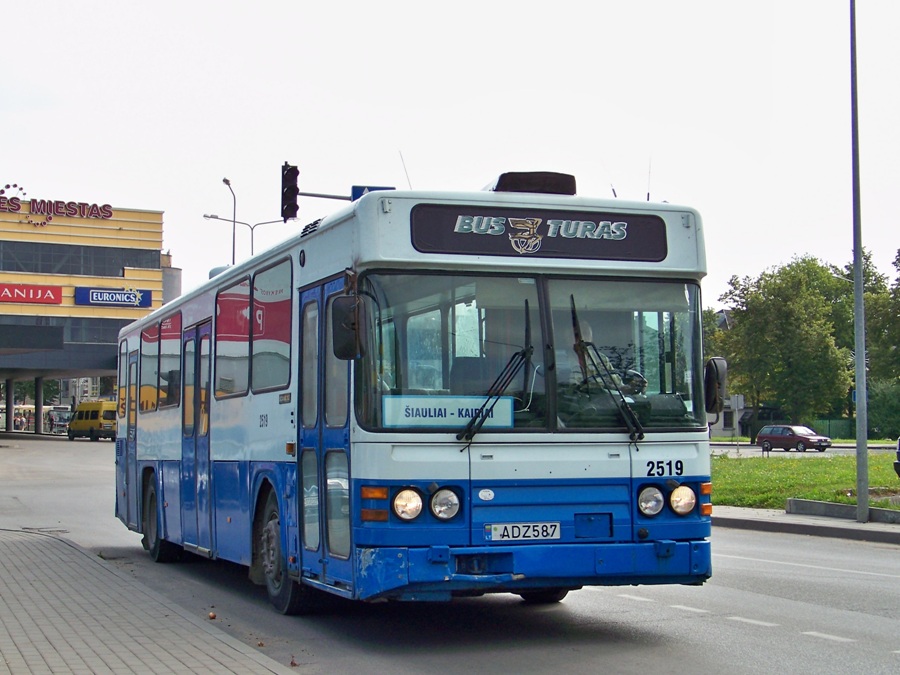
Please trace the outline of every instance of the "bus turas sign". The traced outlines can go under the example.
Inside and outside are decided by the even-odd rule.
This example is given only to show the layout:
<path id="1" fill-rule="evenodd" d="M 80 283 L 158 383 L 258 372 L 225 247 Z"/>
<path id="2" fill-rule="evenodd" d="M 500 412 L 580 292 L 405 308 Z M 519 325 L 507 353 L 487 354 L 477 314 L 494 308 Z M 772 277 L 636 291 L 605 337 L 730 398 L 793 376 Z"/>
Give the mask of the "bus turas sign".
<path id="1" fill-rule="evenodd" d="M 152 307 L 152 291 L 148 290 L 75 287 L 75 305 L 108 306 L 142 308 Z"/>
<path id="2" fill-rule="evenodd" d="M 57 286 L 0 283 L 0 302 L 32 304 L 62 304 L 62 286 Z"/>
<path id="3" fill-rule="evenodd" d="M 666 225 L 662 218 L 654 214 L 586 212 L 524 208 L 508 208 L 456 205 L 418 204 L 411 211 L 411 233 L 413 246 L 422 253 L 478 254 L 510 256 L 552 257 L 556 258 L 661 262 L 667 255 Z"/>

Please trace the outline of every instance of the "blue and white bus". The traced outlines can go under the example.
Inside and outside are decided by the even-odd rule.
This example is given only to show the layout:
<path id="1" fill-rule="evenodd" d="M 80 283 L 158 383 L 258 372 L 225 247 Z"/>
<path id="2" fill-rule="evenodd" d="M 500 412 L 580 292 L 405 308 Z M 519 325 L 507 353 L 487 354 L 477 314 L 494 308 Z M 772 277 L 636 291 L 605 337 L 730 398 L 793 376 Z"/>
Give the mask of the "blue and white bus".
<path id="1" fill-rule="evenodd" d="M 576 197 L 574 178 L 562 174 L 509 173 L 484 192 L 374 191 L 254 258 L 226 269 L 201 286 L 121 330 L 119 345 L 116 513 L 158 562 L 176 559 L 185 552 L 244 564 L 281 613 L 305 613 L 328 593 L 356 600 L 446 601 L 455 597 L 505 592 L 535 603 L 558 602 L 571 590 L 589 585 L 702 584 L 710 575 L 711 488 L 707 413 L 720 409 L 724 388 L 724 361 L 702 362 L 700 281 L 705 273 L 703 230 L 697 212 L 680 206 Z"/>

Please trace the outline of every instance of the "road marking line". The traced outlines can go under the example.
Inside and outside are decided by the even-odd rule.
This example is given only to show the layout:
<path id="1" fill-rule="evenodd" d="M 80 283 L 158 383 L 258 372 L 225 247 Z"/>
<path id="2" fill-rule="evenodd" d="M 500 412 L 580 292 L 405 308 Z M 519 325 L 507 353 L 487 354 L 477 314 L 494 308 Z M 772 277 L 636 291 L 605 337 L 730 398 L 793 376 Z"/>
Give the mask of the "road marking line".
<path id="1" fill-rule="evenodd" d="M 896 579 L 900 578 L 900 575 L 861 571 L 859 570 L 819 566 L 800 563 L 751 558 L 742 556 L 735 556 L 713 553 L 714 557 L 724 558 L 769 564 L 806 568 L 815 570 L 846 573 Z"/>
<path id="2" fill-rule="evenodd" d="M 832 641 L 839 642 L 856 642 L 856 640 L 854 639 L 844 637 L 821 633 L 813 631 L 807 632 L 802 632 L 803 635 L 820 638 Z"/>
<path id="3" fill-rule="evenodd" d="M 780 624 L 751 619 L 737 616 L 732 616 L 728 618 L 727 616 L 728 620 L 760 626 L 765 627 L 778 627 Z"/>
<path id="4" fill-rule="evenodd" d="M 629 599 L 642 602 L 655 602 L 655 600 L 638 596 L 631 595 L 625 594 L 618 594 L 618 597 Z"/>
<path id="5" fill-rule="evenodd" d="M 681 605 L 670 605 L 671 608 L 690 612 L 699 613 L 710 613 L 710 610 L 687 606 Z"/>

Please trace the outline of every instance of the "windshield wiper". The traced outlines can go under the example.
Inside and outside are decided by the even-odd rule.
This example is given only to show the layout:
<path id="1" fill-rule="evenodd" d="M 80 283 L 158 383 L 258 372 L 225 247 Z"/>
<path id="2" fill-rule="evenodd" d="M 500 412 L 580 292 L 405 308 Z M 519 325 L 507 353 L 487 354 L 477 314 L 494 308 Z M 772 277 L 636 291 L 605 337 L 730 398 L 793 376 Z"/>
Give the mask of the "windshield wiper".
<path id="1" fill-rule="evenodd" d="M 456 435 L 456 439 L 470 441 L 480 430 L 492 413 L 494 408 L 501 398 L 503 393 L 518 373 L 525 365 L 531 361 L 532 354 L 530 318 L 528 311 L 528 301 L 525 299 L 525 344 L 522 349 L 514 353 L 487 391 L 485 400 L 469 421 L 464 429 Z M 527 372 L 526 374 L 526 387 L 527 385 Z"/>
<path id="2" fill-rule="evenodd" d="M 605 376 L 601 375 L 605 385 L 606 390 L 619 410 L 629 430 L 631 441 L 641 440 L 645 437 L 643 427 L 637 415 L 625 396 L 607 364 L 605 359 L 601 358 L 597 349 L 593 343 L 588 342 L 584 344 L 593 350 L 593 355 L 587 350 L 587 354 L 594 368 L 599 372 L 596 362 L 601 364 L 605 372 Z M 617 396 L 613 394 L 612 388 L 614 388 Z"/>
<path id="3" fill-rule="evenodd" d="M 584 340 L 581 330 L 574 299 L 574 295 L 570 295 L 571 312 L 574 334 L 576 341 L 574 347 L 583 377 L 582 381 L 589 390 L 589 383 L 593 375 L 588 373 L 599 373 L 602 384 L 619 412 L 629 431 L 629 436 L 632 441 L 642 440 L 644 436 L 644 430 L 637 415 L 625 397 L 606 361 L 599 353 L 595 344 Z M 593 349 L 593 355 L 588 348 Z M 613 387 L 618 397 L 613 393 Z"/>

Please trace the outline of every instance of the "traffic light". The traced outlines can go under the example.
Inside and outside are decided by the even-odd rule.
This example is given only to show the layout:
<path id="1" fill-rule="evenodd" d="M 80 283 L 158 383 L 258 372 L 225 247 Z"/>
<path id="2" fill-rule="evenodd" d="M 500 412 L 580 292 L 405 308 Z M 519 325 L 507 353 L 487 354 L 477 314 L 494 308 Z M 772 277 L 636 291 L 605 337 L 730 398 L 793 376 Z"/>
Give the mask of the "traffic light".
<path id="1" fill-rule="evenodd" d="M 289 219 L 296 217 L 298 212 L 298 193 L 299 195 L 298 180 L 299 172 L 298 168 L 285 162 L 282 168 L 281 215 L 285 223 Z"/>

